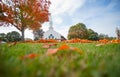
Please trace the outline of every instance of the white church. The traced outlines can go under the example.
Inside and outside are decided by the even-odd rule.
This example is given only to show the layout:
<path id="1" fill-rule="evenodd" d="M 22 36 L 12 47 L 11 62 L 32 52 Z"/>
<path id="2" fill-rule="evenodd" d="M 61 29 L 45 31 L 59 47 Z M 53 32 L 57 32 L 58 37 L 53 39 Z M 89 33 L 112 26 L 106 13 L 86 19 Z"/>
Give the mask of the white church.
<path id="1" fill-rule="evenodd" d="M 50 20 L 49 23 L 49 27 L 48 31 L 44 32 L 42 38 L 43 39 L 47 39 L 45 40 L 50 39 L 52 39 L 58 40 L 62 41 L 67 39 L 63 37 L 65 36 L 63 36 L 59 33 L 55 31 L 52 24 L 52 19 L 50 15 L 49 20 Z M 41 39 L 39 36 L 39 33 L 35 32 L 33 32 L 34 36 L 34 38 L 38 38 Z"/>
<path id="2" fill-rule="evenodd" d="M 49 23 L 50 25 L 49 26 L 49 30 L 44 33 L 43 38 L 44 39 L 52 39 L 61 40 L 65 40 L 64 36 L 63 36 L 54 30 L 53 26 L 52 25 L 52 19 L 50 15 L 50 19 Z"/>

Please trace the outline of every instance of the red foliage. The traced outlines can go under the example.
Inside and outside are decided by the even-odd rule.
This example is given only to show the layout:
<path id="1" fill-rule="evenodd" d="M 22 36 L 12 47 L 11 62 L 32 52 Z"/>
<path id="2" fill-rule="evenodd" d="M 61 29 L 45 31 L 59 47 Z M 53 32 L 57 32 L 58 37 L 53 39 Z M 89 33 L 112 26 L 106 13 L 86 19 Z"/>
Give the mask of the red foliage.
<path id="1" fill-rule="evenodd" d="M 111 43 L 120 43 L 120 40 L 118 39 L 114 39 L 116 40 L 111 40 Z"/>
<path id="2" fill-rule="evenodd" d="M 46 40 L 45 39 L 41 39 L 36 41 L 38 43 L 54 43 L 58 42 L 58 41 L 54 39 L 50 39 Z"/>
<path id="3" fill-rule="evenodd" d="M 80 55 L 83 54 L 83 50 L 82 52 L 80 49 L 75 47 L 71 47 L 66 44 L 61 45 L 60 47 L 53 49 L 48 49 L 46 53 L 46 55 L 53 55 L 62 50 L 67 50 L 75 52 L 78 52 Z"/>
<path id="4" fill-rule="evenodd" d="M 107 39 L 103 39 L 98 41 L 101 43 L 108 43 L 110 41 Z"/>
<path id="5" fill-rule="evenodd" d="M 39 55 L 37 54 L 30 54 L 29 53 L 28 58 L 34 58 Z"/>
<path id="6" fill-rule="evenodd" d="M 85 39 L 80 39 L 76 38 L 76 39 L 69 40 L 66 42 L 73 43 L 91 43 L 92 41 Z"/>
<path id="7" fill-rule="evenodd" d="M 29 54 L 24 56 L 20 57 L 23 59 L 32 59 L 38 56 L 38 54 Z"/>
<path id="8" fill-rule="evenodd" d="M 57 49 L 59 50 L 68 50 L 70 47 L 66 44 L 64 44 Z"/>
<path id="9" fill-rule="evenodd" d="M 24 30 L 27 28 L 34 30 L 36 30 L 40 28 L 42 23 L 47 22 L 49 19 L 49 15 L 50 15 L 49 11 L 50 1 L 48 0 L 11 0 L 11 3 L 13 4 L 6 3 L 10 1 L 7 1 L 7 0 L 3 2 L 3 0 L 0 3 L 0 13 L 2 13 L 2 15 L 0 15 L 0 21 L 3 23 L 8 24 L 8 27 L 10 23 L 11 24 L 15 27 L 22 32 L 22 40 L 24 40 Z"/>

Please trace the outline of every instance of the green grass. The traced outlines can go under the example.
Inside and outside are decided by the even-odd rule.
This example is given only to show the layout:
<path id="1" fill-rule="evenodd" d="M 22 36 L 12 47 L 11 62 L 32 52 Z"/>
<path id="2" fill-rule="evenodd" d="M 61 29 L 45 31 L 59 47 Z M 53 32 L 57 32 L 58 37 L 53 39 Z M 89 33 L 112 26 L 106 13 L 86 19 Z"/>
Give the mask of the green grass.
<path id="1" fill-rule="evenodd" d="M 42 44 L 21 43 L 20 43 L 16 45 L 11 47 L 8 47 L 8 44 L 0 44 L 0 77 L 120 77 L 120 44 L 108 44 L 101 46 L 96 46 L 96 44 L 94 43 L 82 43 L 84 44 L 78 43 L 74 44 L 70 43 L 68 44 L 69 46 L 74 47 L 80 48 L 83 52 L 82 56 L 78 53 L 73 51 L 69 51 L 67 50 L 61 51 L 54 55 L 50 55 L 50 56 L 45 55 L 47 49 L 42 48 Z M 32 53 L 41 54 L 33 59 L 21 59 L 21 55 L 22 56 Z M 59 46 L 62 44 L 60 43 L 54 48 L 60 47 Z"/>

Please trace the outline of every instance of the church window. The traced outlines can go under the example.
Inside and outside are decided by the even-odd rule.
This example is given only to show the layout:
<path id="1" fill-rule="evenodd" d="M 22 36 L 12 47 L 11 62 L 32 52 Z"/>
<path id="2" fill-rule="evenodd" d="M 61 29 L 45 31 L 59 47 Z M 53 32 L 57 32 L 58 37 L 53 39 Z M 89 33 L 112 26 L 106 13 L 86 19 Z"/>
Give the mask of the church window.
<path id="1" fill-rule="evenodd" d="M 54 39 L 54 37 L 51 33 L 49 36 L 49 39 Z"/>

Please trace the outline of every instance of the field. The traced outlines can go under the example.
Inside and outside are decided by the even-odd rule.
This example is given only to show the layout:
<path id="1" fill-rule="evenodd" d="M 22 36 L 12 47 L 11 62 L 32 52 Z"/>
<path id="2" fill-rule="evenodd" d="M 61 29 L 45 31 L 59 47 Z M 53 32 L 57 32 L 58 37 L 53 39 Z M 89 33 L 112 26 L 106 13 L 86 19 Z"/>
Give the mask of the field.
<path id="1" fill-rule="evenodd" d="M 47 48 L 43 48 L 44 43 L 17 43 L 16 45 L 10 46 L 10 44 L 0 44 L 0 77 L 120 77 L 120 43 L 112 43 L 104 44 L 96 46 L 98 44 L 96 43 L 66 43 L 66 45 L 70 47 L 80 49 L 78 50 L 82 53 L 76 52 L 77 50 L 66 49 L 60 50 L 59 50 L 55 53 L 51 55 L 48 55 L 46 54 L 48 49 Z M 53 48 L 58 48 L 64 44 L 62 43 L 57 43 L 57 45 L 50 47 Z"/>

